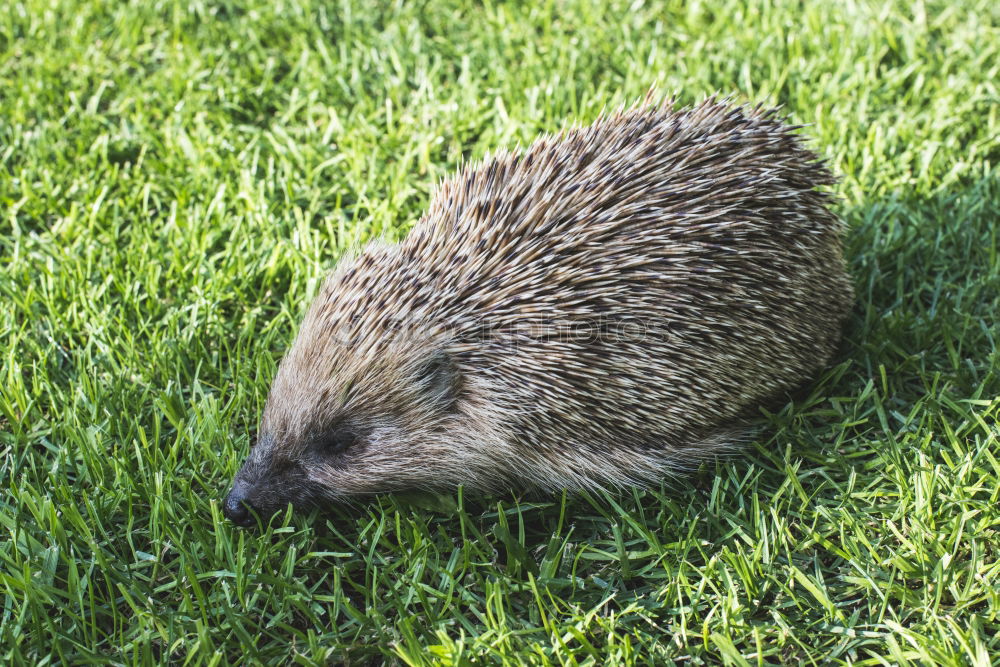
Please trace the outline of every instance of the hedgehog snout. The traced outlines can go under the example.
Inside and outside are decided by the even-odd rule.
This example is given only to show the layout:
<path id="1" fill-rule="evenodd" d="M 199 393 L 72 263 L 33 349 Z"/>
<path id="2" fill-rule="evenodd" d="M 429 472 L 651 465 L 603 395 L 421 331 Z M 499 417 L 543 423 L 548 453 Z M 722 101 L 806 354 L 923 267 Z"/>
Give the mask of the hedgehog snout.
<path id="1" fill-rule="evenodd" d="M 246 527 L 251 526 L 254 522 L 254 518 L 253 514 L 257 513 L 257 509 L 255 509 L 249 499 L 249 486 L 245 483 L 241 481 L 237 481 L 232 488 L 226 497 L 223 506 L 223 511 L 226 517 L 235 524 L 242 527 Z"/>
<path id="2" fill-rule="evenodd" d="M 297 505 L 306 505 L 309 499 L 306 493 L 294 484 L 290 484 L 284 479 L 273 480 L 265 478 L 253 484 L 246 482 L 238 477 L 223 503 L 223 512 L 228 519 L 240 527 L 252 527 L 258 517 L 265 525 L 271 517 L 290 502 Z"/>
<path id="3" fill-rule="evenodd" d="M 235 476 L 232 486 L 223 503 L 223 514 L 237 526 L 246 527 L 253 526 L 257 517 L 265 523 L 274 515 L 290 504 L 303 507 L 313 504 L 317 493 L 315 485 L 311 484 L 303 463 L 296 459 L 289 459 L 271 436 L 261 436 Z"/>

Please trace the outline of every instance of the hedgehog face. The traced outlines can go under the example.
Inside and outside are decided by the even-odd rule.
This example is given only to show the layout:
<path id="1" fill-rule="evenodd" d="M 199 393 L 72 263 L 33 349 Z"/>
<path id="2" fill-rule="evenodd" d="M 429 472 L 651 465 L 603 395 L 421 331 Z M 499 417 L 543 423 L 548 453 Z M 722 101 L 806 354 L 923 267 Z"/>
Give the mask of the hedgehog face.
<path id="1" fill-rule="evenodd" d="M 304 366 L 299 349 L 301 335 L 278 370 L 262 419 L 259 437 L 237 475 L 223 508 L 228 518 L 243 526 L 255 524 L 254 513 L 264 520 L 290 503 L 297 507 L 322 505 L 364 495 L 435 486 L 449 475 L 443 468 L 464 446 L 462 432 L 469 426 L 461 410 L 463 386 L 461 370 L 449 354 L 439 349 L 382 350 L 379 355 L 353 355 L 349 349 L 331 357 L 336 362 L 317 373 L 315 366 Z"/>

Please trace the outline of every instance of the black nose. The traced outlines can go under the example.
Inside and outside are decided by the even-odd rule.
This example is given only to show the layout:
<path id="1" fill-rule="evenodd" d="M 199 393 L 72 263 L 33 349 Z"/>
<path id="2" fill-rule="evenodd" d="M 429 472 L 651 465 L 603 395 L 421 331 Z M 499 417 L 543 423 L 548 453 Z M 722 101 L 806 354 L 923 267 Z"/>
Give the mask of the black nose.
<path id="1" fill-rule="evenodd" d="M 254 522 L 254 518 L 251 513 L 252 507 L 248 500 L 244 489 L 237 485 L 230 492 L 227 496 L 224 502 L 223 509 L 225 516 L 236 525 L 243 527 L 251 526 Z"/>

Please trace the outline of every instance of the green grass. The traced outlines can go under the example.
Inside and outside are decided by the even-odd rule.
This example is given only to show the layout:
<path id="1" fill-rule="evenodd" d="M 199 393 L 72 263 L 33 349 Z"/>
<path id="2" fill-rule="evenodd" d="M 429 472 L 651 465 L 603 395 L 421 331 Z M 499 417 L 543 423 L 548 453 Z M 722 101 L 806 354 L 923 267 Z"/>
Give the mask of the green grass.
<path id="1" fill-rule="evenodd" d="M 59 2 L 4 2 L 0 19 L 0 662 L 20 664 L 149 663 L 452 664 L 1000 664 L 1000 255 L 1000 13 L 995 2 L 706 2 L 368 3 L 352 0 Z M 287 515 L 262 534 L 234 529 L 221 518 L 220 499 L 247 448 L 273 372 L 317 283 L 345 248 L 378 235 L 400 238 L 419 216 L 435 182 L 462 162 L 637 98 L 652 84 L 691 103 L 717 91 L 785 106 L 836 171 L 858 301 L 838 363 L 799 402 L 768 416 L 769 427 L 745 455 L 713 463 L 668 488 L 607 497 L 383 498 L 329 517 Z"/>

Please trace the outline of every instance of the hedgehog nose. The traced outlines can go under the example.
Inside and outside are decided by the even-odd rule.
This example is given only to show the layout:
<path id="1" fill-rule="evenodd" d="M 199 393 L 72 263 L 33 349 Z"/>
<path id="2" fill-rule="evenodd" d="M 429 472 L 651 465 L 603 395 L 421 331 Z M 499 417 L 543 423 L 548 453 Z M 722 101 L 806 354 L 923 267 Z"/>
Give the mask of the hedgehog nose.
<path id="1" fill-rule="evenodd" d="M 235 524 L 242 527 L 247 527 L 253 524 L 254 519 L 251 513 L 252 507 L 249 502 L 244 488 L 240 485 L 235 485 L 227 496 L 223 505 L 223 510 L 226 517 Z"/>

